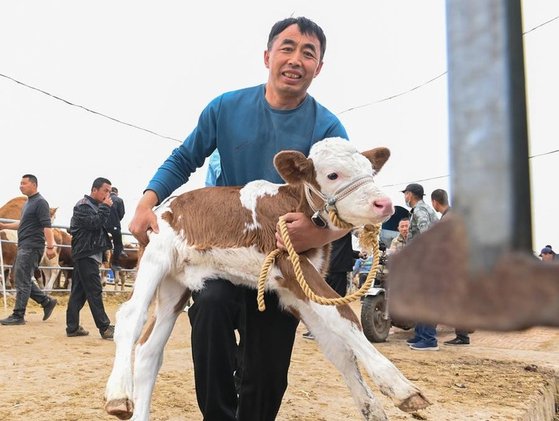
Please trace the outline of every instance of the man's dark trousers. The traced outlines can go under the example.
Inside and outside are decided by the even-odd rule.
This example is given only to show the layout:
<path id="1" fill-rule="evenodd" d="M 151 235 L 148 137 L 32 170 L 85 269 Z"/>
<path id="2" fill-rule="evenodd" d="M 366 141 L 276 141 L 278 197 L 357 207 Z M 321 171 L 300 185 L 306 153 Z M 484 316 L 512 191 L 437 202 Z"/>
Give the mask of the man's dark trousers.
<path id="1" fill-rule="evenodd" d="M 28 301 L 30 298 L 42 305 L 48 302 L 48 296 L 33 282 L 32 278 L 35 271 L 38 267 L 43 254 L 43 249 L 28 249 L 18 248 L 16 259 L 14 266 L 15 280 L 17 293 L 13 314 L 18 317 L 23 318 L 25 314 Z"/>
<path id="2" fill-rule="evenodd" d="M 87 257 L 74 260 L 74 267 L 71 292 L 66 315 L 67 325 L 66 329 L 68 333 L 75 332 L 79 326 L 79 313 L 87 300 L 95 323 L 100 332 L 104 332 L 111 323 L 105 311 L 102 296 L 102 288 L 99 270 L 99 263 L 93 258 Z"/>

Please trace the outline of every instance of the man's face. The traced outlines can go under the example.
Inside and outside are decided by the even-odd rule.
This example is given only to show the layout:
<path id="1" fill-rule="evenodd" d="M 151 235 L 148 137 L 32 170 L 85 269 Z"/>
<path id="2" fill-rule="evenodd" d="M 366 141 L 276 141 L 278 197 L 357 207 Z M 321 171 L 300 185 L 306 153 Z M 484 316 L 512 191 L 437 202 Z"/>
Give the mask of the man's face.
<path id="1" fill-rule="evenodd" d="M 542 253 L 541 258 L 542 261 L 553 261 L 553 254 L 549 253 Z"/>
<path id="2" fill-rule="evenodd" d="M 432 202 L 432 206 L 435 211 L 439 212 L 439 205 L 437 201 L 432 199 L 431 204 Z"/>
<path id="3" fill-rule="evenodd" d="M 318 75 L 322 66 L 320 54 L 320 41 L 313 35 L 305 35 L 301 33 L 297 25 L 293 24 L 277 35 L 269 51 L 265 51 L 264 58 L 265 64 L 269 71 L 267 90 L 272 90 L 273 97 L 288 98 L 294 98 L 300 101 L 305 95 L 314 77 Z"/>
<path id="4" fill-rule="evenodd" d="M 407 221 L 400 221 L 398 225 L 398 230 L 400 234 L 401 234 L 403 238 L 407 238 L 407 237 L 409 230 L 409 221 L 405 220 Z"/>
<path id="5" fill-rule="evenodd" d="M 35 183 L 31 182 L 29 178 L 25 177 L 23 177 L 20 182 L 20 189 L 21 193 L 28 197 L 31 196 L 36 193 L 37 189 L 37 187 Z"/>
<path id="6" fill-rule="evenodd" d="M 411 192 L 407 191 L 404 192 L 404 196 L 405 204 L 409 207 L 411 207 L 411 199 L 412 195 Z"/>
<path id="7" fill-rule="evenodd" d="M 111 185 L 105 183 L 99 188 L 93 188 L 91 193 L 91 197 L 100 203 L 104 201 L 106 197 L 110 196 L 111 189 Z"/>

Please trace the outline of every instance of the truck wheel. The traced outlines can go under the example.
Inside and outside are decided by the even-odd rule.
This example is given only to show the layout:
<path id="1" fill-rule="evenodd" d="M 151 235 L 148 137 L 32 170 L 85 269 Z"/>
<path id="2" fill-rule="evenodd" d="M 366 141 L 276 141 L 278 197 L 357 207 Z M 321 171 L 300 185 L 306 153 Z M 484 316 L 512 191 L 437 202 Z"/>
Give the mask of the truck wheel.
<path id="1" fill-rule="evenodd" d="M 386 300 L 384 294 L 378 294 L 380 295 L 369 296 L 365 296 L 363 300 L 361 312 L 361 321 L 364 333 L 368 340 L 372 342 L 383 342 L 387 339 L 391 325 L 390 318 L 386 318 Z"/>

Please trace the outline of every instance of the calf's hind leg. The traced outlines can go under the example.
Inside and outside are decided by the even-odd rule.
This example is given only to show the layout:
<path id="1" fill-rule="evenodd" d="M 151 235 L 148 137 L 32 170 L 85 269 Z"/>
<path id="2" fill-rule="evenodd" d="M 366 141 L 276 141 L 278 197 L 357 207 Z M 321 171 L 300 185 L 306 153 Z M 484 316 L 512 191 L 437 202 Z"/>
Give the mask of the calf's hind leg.
<path id="1" fill-rule="evenodd" d="M 149 416 L 152 394 L 156 379 L 163 360 L 164 348 L 169 338 L 178 316 L 182 313 L 186 303 L 192 293 L 177 281 L 165 280 L 159 288 L 156 308 L 154 316 L 136 346 L 134 365 L 134 403 L 135 407 L 133 420 L 141 421 L 149 420 Z"/>
<path id="2" fill-rule="evenodd" d="M 335 307 L 329 307 L 307 302 L 302 302 L 296 307 L 301 319 L 313 334 L 322 352 L 334 365 L 339 371 L 344 379 L 359 410 L 364 419 L 368 421 L 387 421 L 388 419 L 381 404 L 372 393 L 362 376 L 357 363 L 356 357 L 339 336 L 331 327 L 334 320 L 340 318 L 338 311 Z M 314 311 L 316 307 L 321 307 L 319 312 Z"/>
<path id="3" fill-rule="evenodd" d="M 395 405 L 404 411 L 410 412 L 427 407 L 429 403 L 423 396 L 418 388 L 411 383 L 389 360 L 376 350 L 363 334 L 361 326 L 357 317 L 348 305 L 336 307 L 317 304 L 306 299 L 296 299 L 301 293 L 299 287 L 289 286 L 293 296 L 291 300 L 282 296 L 282 300 L 286 306 L 291 307 L 299 313 L 311 331 L 317 338 L 325 353 L 340 370 L 352 370 L 344 355 L 344 349 L 348 350 L 358 362 L 362 363 L 370 376 L 384 394 L 395 400 Z M 330 299 L 338 296 L 325 282 L 308 260 L 301 258 L 301 267 L 307 282 L 315 292 Z M 363 413 L 363 404 L 368 398 L 360 398 L 366 396 L 365 392 L 355 385 L 351 392 Z M 331 348 L 337 348 L 337 351 L 331 352 Z M 376 418 L 383 415 L 371 415 Z M 338 363 L 335 358 L 341 358 Z M 287 273 L 284 265 L 283 272 Z M 352 384 L 348 383 L 351 389 Z"/>

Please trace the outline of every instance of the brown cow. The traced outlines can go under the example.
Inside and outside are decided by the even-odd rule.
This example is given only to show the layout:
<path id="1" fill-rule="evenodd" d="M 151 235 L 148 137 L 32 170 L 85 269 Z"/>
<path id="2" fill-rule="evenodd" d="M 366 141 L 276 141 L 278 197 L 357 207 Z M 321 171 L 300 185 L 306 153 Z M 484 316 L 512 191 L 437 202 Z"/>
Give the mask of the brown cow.
<path id="1" fill-rule="evenodd" d="M 21 216 L 21 212 L 23 208 L 23 206 L 27 200 L 27 196 L 22 196 L 11 199 L 3 205 L 0 209 L 0 218 L 7 219 L 19 220 Z M 51 221 L 54 221 L 56 214 L 57 208 L 50 208 Z"/>
<path id="2" fill-rule="evenodd" d="M 2 275 L 5 282 L 6 288 L 11 289 L 15 287 L 13 279 L 13 272 L 10 267 L 13 266 L 17 252 L 17 231 L 13 230 L 0 230 L 0 235 L 2 254 L 2 262 L 4 266 L 11 266 L 9 267 L 5 267 Z"/>
<path id="3" fill-rule="evenodd" d="M 120 255 L 119 265 L 123 270 L 121 271 L 113 269 L 114 275 L 114 290 L 124 291 L 125 284 L 129 274 L 135 271 L 138 262 L 139 248 L 139 244 L 124 244 L 124 253 Z M 106 283 L 106 277 L 107 271 L 102 271 L 102 282 L 104 286 Z M 107 263 L 112 261 L 112 256 L 108 255 L 106 269 L 111 266 Z M 112 253 L 111 249 L 109 253 Z"/>
<path id="4" fill-rule="evenodd" d="M 152 390 L 162 361 L 162 354 L 175 322 L 191 292 L 204 288 L 205 283 L 217 278 L 224 278 L 235 284 L 256 288 L 261 268 L 266 256 L 276 248 L 275 230 L 278 217 L 294 210 L 316 218 L 320 216 L 332 229 L 337 229 L 330 220 L 328 210 L 336 211 L 338 218 L 356 227 L 384 222 L 394 211 L 392 203 L 374 184 L 372 175 L 382 167 L 390 154 L 386 148 L 378 148 L 359 154 L 349 142 L 338 139 L 326 139 L 312 146 L 308 159 L 300 152 L 286 151 L 276 154 L 274 164 L 287 184 L 279 185 L 260 180 L 252 182 L 243 187 L 213 187 L 188 192 L 161 206 L 157 212 L 159 233 L 150 233 L 150 240 L 141 258 L 132 296 L 117 312 L 114 339 L 116 346 L 114 365 L 106 387 L 107 412 L 122 419 L 148 420 L 149 416 Z M 358 318 L 348 305 L 337 307 L 321 305 L 309 300 L 299 286 L 289 257 L 284 254 L 277 257 L 269 273 L 265 288 L 275 291 L 284 309 L 302 320 L 313 333 L 320 347 L 342 374 L 364 419 L 370 421 L 387 419 L 383 408 L 361 376 L 358 363 L 362 365 L 382 392 L 392 398 L 400 409 L 412 412 L 427 406 L 428 402 L 421 393 L 392 363 L 376 350 L 364 335 Z M 329 246 L 303 252 L 300 257 L 301 268 L 310 287 L 316 294 L 330 298 L 340 297 L 323 280 L 328 260 Z M 148 307 L 153 297 L 157 302 L 154 317 L 145 331 L 145 336 L 139 338 L 147 318 Z"/>
<path id="5" fill-rule="evenodd" d="M 59 232 L 61 239 L 59 243 L 57 239 L 59 258 L 59 263 L 60 267 L 65 268 L 73 268 L 73 261 L 71 251 L 71 235 L 65 231 L 61 230 Z M 70 287 L 71 278 L 72 278 L 73 269 L 61 269 L 52 287 L 52 288 L 59 287 L 66 289 Z M 62 275 L 64 275 L 64 284 L 60 286 Z"/>

